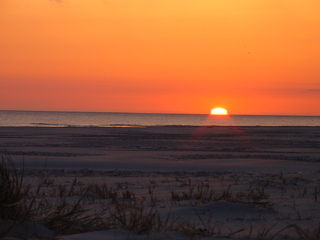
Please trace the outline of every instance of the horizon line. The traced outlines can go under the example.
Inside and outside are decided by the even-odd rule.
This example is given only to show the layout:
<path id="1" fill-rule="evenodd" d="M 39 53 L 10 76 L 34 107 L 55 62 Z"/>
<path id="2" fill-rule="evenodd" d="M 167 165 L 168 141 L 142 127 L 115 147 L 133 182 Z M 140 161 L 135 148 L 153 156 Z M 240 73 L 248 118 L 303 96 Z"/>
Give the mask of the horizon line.
<path id="1" fill-rule="evenodd" d="M 27 110 L 7 109 L 0 109 L 0 111 L 17 112 L 50 112 L 71 113 L 105 113 L 126 114 L 152 114 L 181 115 L 210 115 L 210 113 L 170 113 L 166 112 L 162 113 L 158 112 L 130 112 L 110 111 L 89 111 L 69 110 Z M 227 115 L 234 116 L 284 116 L 291 117 L 289 116 L 296 117 L 320 117 L 320 115 L 311 115 L 291 114 L 229 114 Z"/>

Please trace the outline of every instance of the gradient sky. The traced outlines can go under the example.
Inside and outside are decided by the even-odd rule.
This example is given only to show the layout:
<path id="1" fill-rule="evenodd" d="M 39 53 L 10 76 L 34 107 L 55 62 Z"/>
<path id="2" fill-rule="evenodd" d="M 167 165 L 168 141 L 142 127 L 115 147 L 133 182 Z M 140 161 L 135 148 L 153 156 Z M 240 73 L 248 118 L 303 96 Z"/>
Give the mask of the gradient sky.
<path id="1" fill-rule="evenodd" d="M 320 0 L 153 0 L 0 0 L 0 109 L 142 112 L 193 113 L 208 113 L 213 106 L 224 106 L 233 114 L 277 114 L 320 115 Z"/>

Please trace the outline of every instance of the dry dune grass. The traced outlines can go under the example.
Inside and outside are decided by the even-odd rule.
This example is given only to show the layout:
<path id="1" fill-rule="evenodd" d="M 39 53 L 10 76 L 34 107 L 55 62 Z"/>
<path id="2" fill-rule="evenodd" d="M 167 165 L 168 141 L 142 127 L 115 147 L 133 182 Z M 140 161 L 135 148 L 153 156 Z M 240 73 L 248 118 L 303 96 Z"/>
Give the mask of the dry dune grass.
<path id="1" fill-rule="evenodd" d="M 17 231 L 18 226 L 32 222 L 40 224 L 49 230 L 53 231 L 56 236 L 67 234 L 113 229 L 122 229 L 141 234 L 149 234 L 153 232 L 182 232 L 191 239 L 200 239 L 204 237 L 223 237 L 228 239 L 267 240 L 285 239 L 320 240 L 320 226 L 312 228 L 307 228 L 298 224 L 288 224 L 279 228 L 273 227 L 267 227 L 254 231 L 250 225 L 226 231 L 215 224 L 214 217 L 203 217 L 200 213 L 195 221 L 181 221 L 172 213 L 163 214 L 159 204 L 164 201 L 158 198 L 156 193 L 157 189 L 156 184 L 150 184 L 143 199 L 127 187 L 120 186 L 116 187 L 103 183 L 82 183 L 78 178 L 74 178 L 68 185 L 57 183 L 52 179 L 46 177 L 38 181 L 36 187 L 25 184 L 23 170 L 16 168 L 11 158 L 3 155 L 0 165 L 0 219 L 3 223 L 1 229 L 1 236 L 12 236 L 23 239 L 34 238 L 34 234 L 22 233 Z M 183 190 L 172 190 L 168 192 L 166 201 L 172 206 L 176 206 L 188 204 L 193 207 L 202 206 L 209 203 L 222 202 L 242 204 L 246 206 L 263 208 L 272 206 L 267 187 L 271 184 L 277 185 L 285 194 L 290 180 L 279 174 L 279 176 L 271 176 L 268 182 L 261 182 L 241 191 L 233 191 L 233 187 L 242 180 L 236 177 L 232 178 L 233 184 L 223 189 L 218 190 L 207 182 L 194 182 L 190 179 L 185 181 Z M 316 186 L 311 190 L 302 188 L 297 186 L 292 197 L 310 197 L 317 203 L 319 190 Z M 40 234 L 36 238 L 49 238 Z"/>

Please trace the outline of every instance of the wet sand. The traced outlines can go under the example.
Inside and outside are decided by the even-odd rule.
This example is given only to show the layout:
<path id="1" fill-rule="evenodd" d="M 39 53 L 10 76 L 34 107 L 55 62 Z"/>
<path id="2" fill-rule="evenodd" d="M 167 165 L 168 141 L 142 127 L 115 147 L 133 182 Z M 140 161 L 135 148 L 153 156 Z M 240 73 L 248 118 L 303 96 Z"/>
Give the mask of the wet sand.
<path id="1" fill-rule="evenodd" d="M 160 171 L 250 171 L 296 171 L 320 168 L 320 127 L 213 127 L 168 127 L 93 128 L 77 127 L 56 128 L 36 127 L 0 127 L 0 153 L 7 154 L 19 162 L 23 159 L 26 167 L 37 168 L 78 168 L 111 169 Z"/>

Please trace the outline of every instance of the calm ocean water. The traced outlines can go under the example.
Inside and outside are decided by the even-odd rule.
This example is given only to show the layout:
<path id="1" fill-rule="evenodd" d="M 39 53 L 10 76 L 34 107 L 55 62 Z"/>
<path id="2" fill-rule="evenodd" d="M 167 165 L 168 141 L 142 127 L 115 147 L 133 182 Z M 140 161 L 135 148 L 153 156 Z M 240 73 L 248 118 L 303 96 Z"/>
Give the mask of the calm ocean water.
<path id="1" fill-rule="evenodd" d="M 0 111 L 0 126 L 24 126 L 47 127 L 85 126 L 110 127 L 143 126 L 187 125 L 200 126 L 208 125 L 231 126 L 320 126 L 320 116 L 280 116 L 246 115 L 218 116 L 213 116 L 197 114 L 155 114 L 133 113 L 104 113 L 82 112 L 71 112 L 19 111 Z"/>

